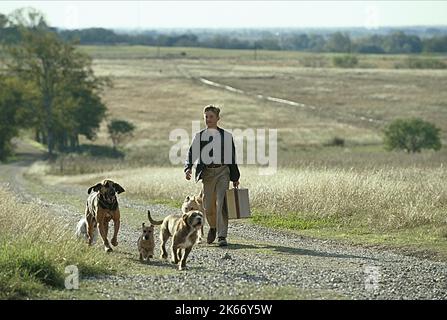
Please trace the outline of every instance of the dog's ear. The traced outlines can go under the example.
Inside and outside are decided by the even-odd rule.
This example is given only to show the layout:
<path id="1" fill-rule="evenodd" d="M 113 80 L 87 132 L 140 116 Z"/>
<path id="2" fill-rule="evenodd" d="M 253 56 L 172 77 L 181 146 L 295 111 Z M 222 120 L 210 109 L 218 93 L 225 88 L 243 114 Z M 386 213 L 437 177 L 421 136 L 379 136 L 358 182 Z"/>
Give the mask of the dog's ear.
<path id="1" fill-rule="evenodd" d="M 118 183 L 114 183 L 113 186 L 113 187 L 118 194 L 123 193 L 121 192 L 125 192 L 124 188 L 121 187 Z"/>
<path id="2" fill-rule="evenodd" d="M 185 223 L 187 224 L 188 215 L 189 214 L 185 213 L 183 215 L 182 213 L 182 218 Z"/>
<path id="3" fill-rule="evenodd" d="M 190 199 L 190 197 L 188 196 L 186 197 L 184 202 L 188 202 Z"/>
<path id="4" fill-rule="evenodd" d="M 88 194 L 89 194 L 93 191 L 91 190 L 95 191 L 99 191 L 102 185 L 102 183 L 99 183 L 93 186 L 88 189 Z"/>

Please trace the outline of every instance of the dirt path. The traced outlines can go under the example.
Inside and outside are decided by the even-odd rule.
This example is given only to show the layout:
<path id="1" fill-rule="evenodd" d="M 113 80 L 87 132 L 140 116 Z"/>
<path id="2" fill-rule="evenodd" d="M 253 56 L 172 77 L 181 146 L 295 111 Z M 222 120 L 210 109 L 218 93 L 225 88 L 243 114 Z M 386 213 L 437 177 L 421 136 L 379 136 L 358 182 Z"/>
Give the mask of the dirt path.
<path id="1" fill-rule="evenodd" d="M 182 76 L 188 79 L 193 80 L 200 85 L 204 85 L 233 93 L 247 96 L 257 100 L 270 102 L 302 109 L 307 111 L 314 112 L 322 108 L 313 105 L 305 104 L 301 102 L 293 101 L 282 98 L 270 96 L 253 92 L 248 92 L 241 89 L 230 86 L 226 84 L 216 82 L 206 78 L 199 76 L 193 76 L 189 70 L 187 70 L 187 65 L 175 65 L 177 72 Z M 370 118 L 372 117 L 365 115 L 339 113 L 335 113 L 332 111 L 333 115 L 337 116 L 337 118 L 341 121 L 347 118 L 354 119 L 363 122 L 378 124 L 383 124 L 387 122 L 379 119 Z"/>
<path id="2" fill-rule="evenodd" d="M 126 299 L 315 299 L 447 299 L 447 263 L 431 261 L 390 252 L 301 237 L 293 233 L 276 231 L 254 225 L 247 221 L 231 221 L 229 231 L 229 247 L 220 249 L 215 244 L 195 246 L 189 258 L 187 271 L 179 272 L 168 262 L 156 258 L 147 267 L 137 261 L 136 240 L 139 235 L 139 225 L 145 218 L 145 212 L 149 208 L 158 218 L 178 210 L 162 205 L 148 205 L 142 201 L 129 198 L 124 194 L 119 198 L 123 219 L 119 239 L 120 244 L 112 254 L 131 261 L 131 268 L 116 275 L 81 279 L 80 291 L 64 294 L 63 298 Z M 31 155 L 23 161 L 0 166 L 0 185 L 6 186 L 20 196 L 20 201 L 38 203 L 66 221 L 66 227 L 73 230 L 79 218 L 86 198 L 86 191 L 84 186 L 49 186 L 24 178 L 24 172 L 38 155 Z M 94 250 L 103 250 L 99 244 Z"/>

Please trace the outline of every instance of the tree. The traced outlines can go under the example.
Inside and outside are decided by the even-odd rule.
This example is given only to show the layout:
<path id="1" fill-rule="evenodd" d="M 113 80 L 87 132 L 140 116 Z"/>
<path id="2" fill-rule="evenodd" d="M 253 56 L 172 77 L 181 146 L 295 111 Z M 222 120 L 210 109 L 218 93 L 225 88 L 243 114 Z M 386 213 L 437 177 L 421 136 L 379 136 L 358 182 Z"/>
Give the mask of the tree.
<path id="1" fill-rule="evenodd" d="M 110 138 L 112 139 L 113 147 L 116 151 L 116 146 L 123 141 L 123 139 L 129 136 L 131 136 L 133 131 L 134 131 L 135 127 L 133 124 L 127 121 L 123 120 L 113 119 L 107 126 Z"/>
<path id="2" fill-rule="evenodd" d="M 99 128 L 100 122 L 104 118 L 106 109 L 99 96 L 100 92 L 108 83 L 108 79 L 96 77 L 93 72 L 90 58 L 76 50 L 73 43 L 67 43 L 62 41 L 57 34 L 48 27 L 42 15 L 35 11 L 20 10 L 12 14 L 11 21 L 16 22 L 21 34 L 21 40 L 18 45 L 10 45 L 7 50 L 11 57 L 8 67 L 9 71 L 34 88 L 35 95 L 33 100 L 38 101 L 35 116 L 35 124 L 36 136 L 39 140 L 47 145 L 50 157 L 56 147 L 61 150 L 69 146 L 76 147 L 79 134 L 83 134 L 89 139 L 93 139 L 95 130 Z"/>
<path id="3" fill-rule="evenodd" d="M 439 37 L 435 37 L 423 40 L 423 47 L 425 52 L 447 52 L 447 36 L 441 36 Z"/>
<path id="4" fill-rule="evenodd" d="M 8 78 L 0 75 L 0 161 L 6 160 L 8 156 L 10 156 L 13 150 L 11 142 L 11 139 L 18 135 L 19 128 L 25 124 L 26 114 L 24 102 L 24 91 L 16 79 Z"/>
<path id="5" fill-rule="evenodd" d="M 392 150 L 397 149 L 404 150 L 408 153 L 413 152 L 411 153 L 419 152 L 423 149 L 433 149 L 436 151 L 441 148 L 440 129 L 434 125 L 421 119 L 412 118 L 414 119 L 396 119 L 384 129 L 385 139 L 385 145 L 388 150 Z"/>
<path id="6" fill-rule="evenodd" d="M 347 53 L 351 52 L 351 40 L 349 36 L 349 35 L 341 33 L 342 32 L 337 32 L 330 35 L 326 43 L 326 50 L 330 52 L 342 52 Z"/>
<path id="7" fill-rule="evenodd" d="M 286 47 L 282 49 L 291 50 L 304 50 L 308 49 L 309 45 L 309 37 L 305 34 L 300 34 L 298 35 L 293 35 L 288 38 L 284 42 L 287 47 Z"/>
<path id="8" fill-rule="evenodd" d="M 0 29 L 5 28 L 7 25 L 9 20 L 8 20 L 7 16 L 4 16 L 6 15 L 0 13 Z"/>
<path id="9" fill-rule="evenodd" d="M 383 45 L 385 52 L 390 53 L 420 53 L 422 50 L 422 43 L 418 36 L 411 35 L 407 35 L 403 32 L 399 31 L 393 33 L 385 38 Z"/>

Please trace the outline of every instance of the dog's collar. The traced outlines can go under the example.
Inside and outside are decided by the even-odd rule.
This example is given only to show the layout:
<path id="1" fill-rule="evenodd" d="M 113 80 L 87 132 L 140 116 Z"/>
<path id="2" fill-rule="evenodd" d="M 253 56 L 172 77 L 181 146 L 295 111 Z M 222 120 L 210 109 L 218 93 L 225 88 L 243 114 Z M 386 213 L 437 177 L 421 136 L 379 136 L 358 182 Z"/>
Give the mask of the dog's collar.
<path id="1" fill-rule="evenodd" d="M 103 195 L 99 194 L 98 201 L 99 204 L 101 208 L 111 210 L 116 210 L 118 206 L 118 202 L 116 201 L 115 201 L 112 203 L 107 202 L 102 196 Z"/>

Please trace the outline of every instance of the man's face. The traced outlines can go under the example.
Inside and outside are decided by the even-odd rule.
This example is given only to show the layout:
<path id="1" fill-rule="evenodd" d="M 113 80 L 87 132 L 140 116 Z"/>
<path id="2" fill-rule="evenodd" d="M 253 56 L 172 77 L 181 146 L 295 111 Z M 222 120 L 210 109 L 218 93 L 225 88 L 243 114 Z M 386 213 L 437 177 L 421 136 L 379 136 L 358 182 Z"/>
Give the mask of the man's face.
<path id="1" fill-rule="evenodd" d="M 209 127 L 216 127 L 219 119 L 215 113 L 211 111 L 208 111 L 204 113 L 204 118 L 205 124 Z"/>

